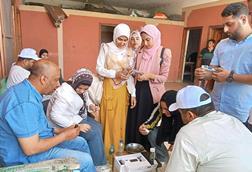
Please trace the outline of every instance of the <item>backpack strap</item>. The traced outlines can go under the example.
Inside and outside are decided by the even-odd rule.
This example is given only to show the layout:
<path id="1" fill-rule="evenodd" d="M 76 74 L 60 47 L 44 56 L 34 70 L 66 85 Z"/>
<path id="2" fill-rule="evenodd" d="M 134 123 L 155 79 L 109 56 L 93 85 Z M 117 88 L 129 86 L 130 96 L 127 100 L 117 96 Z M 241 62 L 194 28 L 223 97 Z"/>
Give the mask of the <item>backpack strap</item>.
<path id="1" fill-rule="evenodd" d="M 162 65 L 163 61 L 163 56 L 165 48 L 163 47 L 161 51 L 160 58 L 161 59 L 160 62 L 160 67 Z"/>

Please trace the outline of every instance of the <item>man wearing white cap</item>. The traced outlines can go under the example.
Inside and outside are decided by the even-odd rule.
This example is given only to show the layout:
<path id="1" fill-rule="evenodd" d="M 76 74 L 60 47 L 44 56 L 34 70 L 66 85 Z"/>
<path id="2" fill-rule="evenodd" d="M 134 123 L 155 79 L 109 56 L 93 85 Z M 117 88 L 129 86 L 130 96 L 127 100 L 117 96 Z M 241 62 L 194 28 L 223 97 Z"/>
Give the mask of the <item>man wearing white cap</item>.
<path id="1" fill-rule="evenodd" d="M 251 158 L 252 154 L 252 135 L 246 127 L 236 118 L 225 114 L 219 111 L 215 111 L 210 95 L 201 88 L 197 86 L 188 86 L 178 91 L 176 98 L 176 102 L 169 107 L 169 111 L 173 111 L 179 109 L 183 121 L 186 125 L 180 129 L 179 133 L 177 134 L 172 154 L 166 169 L 166 172 L 236 172 L 240 171 L 245 172 L 251 172 L 252 170 Z"/>
<path id="2" fill-rule="evenodd" d="M 7 82 L 7 88 L 8 88 L 23 81 L 25 79 L 27 79 L 30 74 L 30 71 L 29 71 L 33 64 L 35 60 L 39 60 L 38 55 L 37 57 L 36 52 L 34 49 L 30 48 L 24 48 L 20 53 L 17 60 L 12 66 L 10 70 Z"/>

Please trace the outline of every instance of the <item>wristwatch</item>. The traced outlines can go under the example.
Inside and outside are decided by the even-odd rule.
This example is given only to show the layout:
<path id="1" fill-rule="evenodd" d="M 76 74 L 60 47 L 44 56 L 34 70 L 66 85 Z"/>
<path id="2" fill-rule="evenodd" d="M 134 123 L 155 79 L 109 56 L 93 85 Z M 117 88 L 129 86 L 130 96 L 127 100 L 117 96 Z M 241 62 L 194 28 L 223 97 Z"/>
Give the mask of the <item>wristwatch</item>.
<path id="1" fill-rule="evenodd" d="M 232 69 L 231 71 L 227 78 L 226 79 L 227 82 L 231 83 L 233 80 L 234 82 L 234 80 L 233 76 L 234 72 Z"/>

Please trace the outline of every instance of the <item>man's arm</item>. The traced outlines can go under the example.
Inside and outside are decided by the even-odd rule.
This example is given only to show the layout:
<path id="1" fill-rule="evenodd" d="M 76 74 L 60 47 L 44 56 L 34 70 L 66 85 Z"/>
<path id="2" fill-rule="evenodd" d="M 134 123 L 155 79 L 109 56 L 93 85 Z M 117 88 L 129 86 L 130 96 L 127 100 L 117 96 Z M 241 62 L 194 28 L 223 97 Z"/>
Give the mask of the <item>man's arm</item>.
<path id="1" fill-rule="evenodd" d="M 233 75 L 233 79 L 232 82 L 236 82 L 246 84 L 252 85 L 252 74 L 238 74 L 234 73 Z M 223 69 L 219 69 L 219 72 L 214 72 L 212 76 L 213 79 L 219 82 L 226 82 L 227 79 L 231 72 L 232 71 L 230 71 Z"/>
<path id="2" fill-rule="evenodd" d="M 34 135 L 30 137 L 24 138 L 18 138 L 18 140 L 24 153 L 28 156 L 46 151 L 64 141 L 73 139 L 74 138 L 78 136 L 80 131 L 80 127 L 75 127 L 77 128 L 69 128 L 62 132 L 60 134 L 50 138 L 45 139 L 41 139 L 38 134 Z"/>

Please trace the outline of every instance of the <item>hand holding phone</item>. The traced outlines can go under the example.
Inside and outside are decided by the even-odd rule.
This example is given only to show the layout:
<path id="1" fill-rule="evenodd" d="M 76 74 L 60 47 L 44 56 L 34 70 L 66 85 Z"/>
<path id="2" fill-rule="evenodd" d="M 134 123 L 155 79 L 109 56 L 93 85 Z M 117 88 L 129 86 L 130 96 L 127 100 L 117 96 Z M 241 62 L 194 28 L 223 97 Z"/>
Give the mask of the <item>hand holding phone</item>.
<path id="1" fill-rule="evenodd" d="M 203 69 L 208 71 L 211 72 L 216 72 L 215 68 L 211 66 L 207 65 L 202 65 L 201 68 L 203 68 Z"/>

